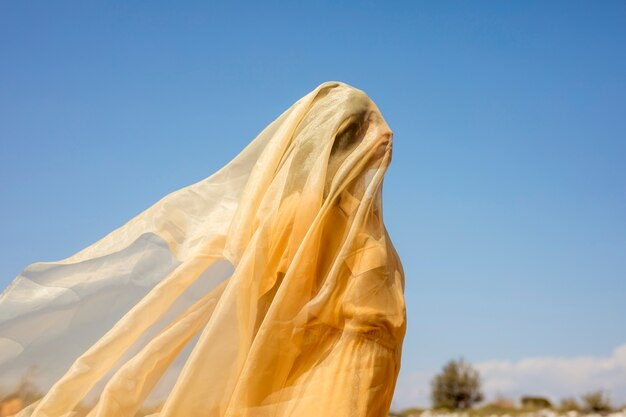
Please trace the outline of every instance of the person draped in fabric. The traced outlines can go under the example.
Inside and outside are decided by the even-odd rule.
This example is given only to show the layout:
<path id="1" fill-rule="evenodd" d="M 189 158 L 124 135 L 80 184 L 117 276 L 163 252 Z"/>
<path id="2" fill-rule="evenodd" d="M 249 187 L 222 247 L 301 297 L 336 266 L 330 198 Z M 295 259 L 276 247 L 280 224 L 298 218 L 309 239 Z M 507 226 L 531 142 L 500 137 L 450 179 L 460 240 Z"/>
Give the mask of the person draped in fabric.
<path id="1" fill-rule="evenodd" d="M 155 417 L 387 416 L 399 370 L 406 323 L 403 268 L 382 220 L 382 183 L 392 154 L 392 132 L 374 103 L 364 92 L 341 82 L 325 82 L 297 101 L 268 126 L 233 160 L 208 178 L 169 195 L 95 243 L 62 261 L 31 264 L 0 295 L 0 393 L 14 393 L 10 400 L 20 401 L 17 417 L 98 417 L 148 415 Z"/>

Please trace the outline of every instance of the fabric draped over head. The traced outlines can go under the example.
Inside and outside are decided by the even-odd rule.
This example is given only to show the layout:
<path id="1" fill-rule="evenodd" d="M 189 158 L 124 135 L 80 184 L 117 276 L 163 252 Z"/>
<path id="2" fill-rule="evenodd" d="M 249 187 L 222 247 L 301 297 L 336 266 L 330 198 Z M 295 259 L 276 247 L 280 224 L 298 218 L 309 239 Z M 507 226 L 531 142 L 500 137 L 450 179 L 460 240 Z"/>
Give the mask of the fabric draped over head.
<path id="1" fill-rule="evenodd" d="M 364 92 L 341 82 L 325 82 L 296 102 L 260 133 L 235 159 L 206 179 L 168 195 L 123 226 L 65 260 L 31 264 L 9 285 L 0 298 L 0 396 L 1 402 L 22 417 L 134 416 L 175 417 L 216 416 L 387 416 L 399 369 L 406 324 L 403 269 L 385 228 L 382 215 L 382 181 L 391 159 L 392 133 L 375 104 Z"/>

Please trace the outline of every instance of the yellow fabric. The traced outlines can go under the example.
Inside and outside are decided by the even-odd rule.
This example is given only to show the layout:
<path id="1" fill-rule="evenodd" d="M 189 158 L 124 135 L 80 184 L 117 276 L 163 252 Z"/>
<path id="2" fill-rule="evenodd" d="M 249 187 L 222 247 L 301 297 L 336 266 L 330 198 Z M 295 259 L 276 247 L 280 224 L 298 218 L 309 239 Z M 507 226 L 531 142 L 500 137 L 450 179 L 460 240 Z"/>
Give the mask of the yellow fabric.
<path id="1" fill-rule="evenodd" d="M 0 299 L 0 376 L 0 385 L 6 394 L 32 369 L 26 389 L 22 383 L 23 408 L 18 417 L 100 417 L 150 415 L 154 417 L 387 416 L 399 370 L 406 323 L 403 270 L 382 219 L 382 181 L 391 159 L 392 133 L 375 104 L 360 90 L 340 82 L 325 82 L 292 105 L 232 161 L 209 178 L 171 194 L 102 239 L 65 260 L 30 265 L 3 293 Z"/>

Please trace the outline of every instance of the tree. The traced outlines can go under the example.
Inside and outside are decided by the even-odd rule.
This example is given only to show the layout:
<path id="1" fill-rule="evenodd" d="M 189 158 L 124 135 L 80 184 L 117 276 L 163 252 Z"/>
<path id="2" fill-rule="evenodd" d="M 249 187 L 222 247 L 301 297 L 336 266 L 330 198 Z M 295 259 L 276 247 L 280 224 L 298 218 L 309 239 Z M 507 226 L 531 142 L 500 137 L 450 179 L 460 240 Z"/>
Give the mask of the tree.
<path id="1" fill-rule="evenodd" d="M 434 408 L 459 409 L 467 409 L 476 403 L 482 401 L 483 397 L 481 390 L 481 381 L 479 373 L 461 357 L 458 361 L 452 360 L 447 363 L 439 374 L 435 376 L 431 382 L 431 397 Z"/>
<path id="2" fill-rule="evenodd" d="M 602 391 L 596 391 L 583 395 L 582 397 L 584 404 L 584 409 L 589 412 L 605 412 L 611 410 L 610 402 L 608 396 Z"/>

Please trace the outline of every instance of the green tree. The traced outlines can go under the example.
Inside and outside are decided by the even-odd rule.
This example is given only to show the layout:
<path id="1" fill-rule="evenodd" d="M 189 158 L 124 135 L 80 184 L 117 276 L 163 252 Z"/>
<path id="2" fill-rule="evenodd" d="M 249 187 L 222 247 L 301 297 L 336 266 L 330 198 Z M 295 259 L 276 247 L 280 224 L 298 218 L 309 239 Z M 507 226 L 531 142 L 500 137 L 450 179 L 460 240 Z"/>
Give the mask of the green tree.
<path id="1" fill-rule="evenodd" d="M 483 397 L 481 390 L 481 381 L 479 373 L 468 363 L 462 357 L 458 360 L 452 360 L 447 363 L 439 374 L 435 376 L 431 382 L 431 398 L 434 408 L 459 409 L 463 410 L 469 408 L 476 403 L 482 401 Z"/>
<path id="2" fill-rule="evenodd" d="M 602 412 L 611 411 L 610 401 L 607 395 L 602 391 L 596 391 L 583 395 L 582 398 L 584 403 L 584 407 L 585 411 L 592 412 Z"/>

